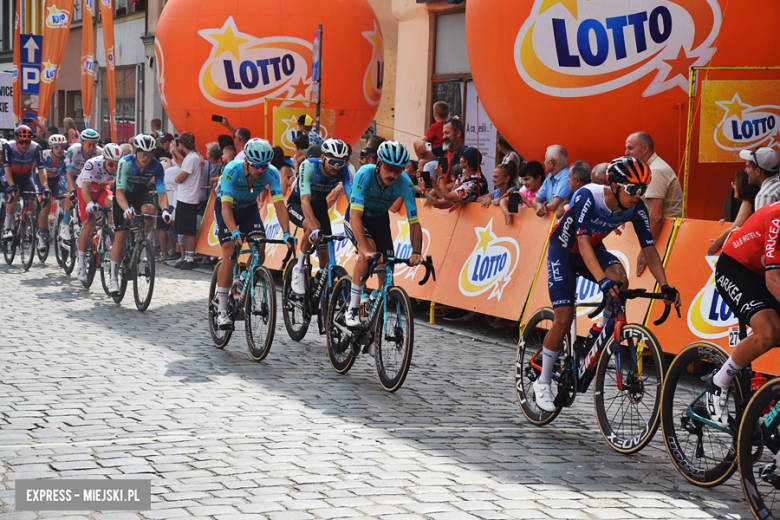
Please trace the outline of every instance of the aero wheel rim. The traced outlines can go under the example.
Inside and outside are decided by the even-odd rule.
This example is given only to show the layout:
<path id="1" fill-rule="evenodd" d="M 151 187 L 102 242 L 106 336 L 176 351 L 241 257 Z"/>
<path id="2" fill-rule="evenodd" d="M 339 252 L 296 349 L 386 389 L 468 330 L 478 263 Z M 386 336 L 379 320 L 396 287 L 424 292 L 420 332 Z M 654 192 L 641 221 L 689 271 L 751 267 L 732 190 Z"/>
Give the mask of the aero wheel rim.
<path id="1" fill-rule="evenodd" d="M 515 372 L 516 379 L 520 381 L 519 389 L 524 395 L 520 397 L 525 400 L 525 406 L 541 419 L 547 412 L 537 407 L 533 383 L 540 375 L 540 371 L 531 365 L 531 359 L 538 354 L 536 365 L 541 366 L 541 350 L 544 340 L 552 325 L 552 320 L 542 320 L 531 330 L 525 329 L 519 352 L 521 359 L 516 363 Z M 560 373 L 560 361 L 563 356 L 560 354 L 554 370 L 555 373 Z M 555 382 L 552 389 L 555 390 Z"/>
<path id="2" fill-rule="evenodd" d="M 410 331 L 408 321 L 401 307 L 401 302 L 392 297 L 387 303 L 387 318 L 382 324 L 382 328 L 379 332 L 378 342 L 380 347 L 377 353 L 379 365 L 386 376 L 390 379 L 395 379 L 403 370 L 405 363 L 408 348 Z M 381 307 L 378 312 L 382 312 Z"/>
<path id="3" fill-rule="evenodd" d="M 251 321 L 251 327 L 252 337 L 257 341 L 266 338 L 269 332 L 272 308 L 270 308 L 269 295 L 270 288 L 267 280 L 259 270 L 256 274 L 257 278 L 251 292 L 252 305 L 251 315 L 244 318 Z"/>
<path id="4" fill-rule="evenodd" d="M 329 327 L 330 343 L 332 345 L 331 354 L 338 363 L 344 363 L 348 361 L 351 356 L 349 345 L 350 338 L 339 327 L 335 326 Z M 332 299 L 334 322 L 342 327 L 346 328 L 345 317 L 349 299 L 349 293 L 342 292 L 341 295 L 336 296 L 334 302 Z"/>

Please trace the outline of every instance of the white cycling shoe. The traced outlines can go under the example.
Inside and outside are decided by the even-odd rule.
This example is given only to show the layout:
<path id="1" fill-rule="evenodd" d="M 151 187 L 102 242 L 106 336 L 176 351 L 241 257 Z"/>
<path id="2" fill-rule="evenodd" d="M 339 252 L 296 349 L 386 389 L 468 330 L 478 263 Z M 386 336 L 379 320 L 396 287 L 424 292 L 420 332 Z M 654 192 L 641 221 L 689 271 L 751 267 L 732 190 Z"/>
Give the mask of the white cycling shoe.
<path id="1" fill-rule="evenodd" d="M 304 281 L 305 271 L 303 270 L 299 271 L 295 268 L 293 268 L 292 276 L 291 281 L 291 287 L 294 293 L 298 295 L 305 295 L 305 279 Z"/>
<path id="2" fill-rule="evenodd" d="M 71 226 L 62 224 L 60 227 L 59 236 L 59 238 L 66 241 L 71 239 L 70 227 Z"/>
<path id="3" fill-rule="evenodd" d="M 120 289 L 118 279 L 112 279 L 110 280 L 109 289 L 109 293 L 114 294 L 120 293 Z"/>
<path id="4" fill-rule="evenodd" d="M 533 388 L 537 407 L 546 412 L 553 412 L 557 409 L 554 403 L 551 386 L 551 382 L 543 383 L 538 380 L 533 383 Z"/>
<path id="5" fill-rule="evenodd" d="M 218 312 L 217 317 L 217 324 L 219 328 L 223 330 L 232 328 L 232 320 L 231 320 L 227 310 L 223 310 Z"/>
<path id="6" fill-rule="evenodd" d="M 77 279 L 80 281 L 84 282 L 88 281 L 88 276 L 86 268 L 86 266 L 82 266 L 77 268 Z"/>
<path id="7" fill-rule="evenodd" d="M 349 308 L 346 313 L 345 322 L 346 326 L 350 328 L 357 327 L 361 327 L 360 313 L 360 309 L 357 307 L 353 308 Z"/>

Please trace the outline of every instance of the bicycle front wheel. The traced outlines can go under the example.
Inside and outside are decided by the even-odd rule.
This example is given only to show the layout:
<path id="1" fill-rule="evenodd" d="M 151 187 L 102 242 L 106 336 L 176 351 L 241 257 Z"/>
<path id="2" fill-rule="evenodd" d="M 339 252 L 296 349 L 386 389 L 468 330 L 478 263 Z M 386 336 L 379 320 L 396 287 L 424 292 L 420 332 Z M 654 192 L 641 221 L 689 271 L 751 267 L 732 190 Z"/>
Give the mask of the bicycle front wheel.
<path id="1" fill-rule="evenodd" d="M 217 322 L 218 306 L 219 304 L 216 292 L 219 271 L 223 260 L 219 260 L 215 266 L 212 275 L 209 288 L 208 303 L 208 320 L 210 336 L 215 347 L 220 348 L 224 348 L 231 338 L 232 330 L 226 330 L 220 329 Z M 232 298 L 232 294 L 228 297 Z"/>
<path id="2" fill-rule="evenodd" d="M 275 290 L 272 275 L 266 267 L 256 267 L 253 273 L 253 285 L 247 289 L 244 312 L 245 326 L 245 332 L 248 349 L 251 356 L 255 361 L 261 361 L 268 355 L 274 338 L 276 314 L 275 301 Z"/>
<path id="3" fill-rule="evenodd" d="M 63 267 L 63 255 L 64 251 L 62 248 L 62 240 L 58 237 L 63 224 L 63 216 L 61 211 L 56 220 L 52 237 L 55 256 L 58 266 Z"/>
<path id="4" fill-rule="evenodd" d="M 705 380 L 709 373 L 720 368 L 729 357 L 719 346 L 706 342 L 694 342 L 681 350 L 670 364 L 663 383 L 660 415 L 664 441 L 671 460 L 681 474 L 693 484 L 704 487 L 716 486 L 726 481 L 736 471 L 736 432 L 726 431 L 715 426 L 710 420 L 706 405 Z M 731 385 L 731 397 L 728 402 L 729 416 L 737 417 L 736 403 L 742 400 L 739 374 Z"/>
<path id="5" fill-rule="evenodd" d="M 101 283 L 104 291 L 107 296 L 112 296 L 109 289 L 110 279 L 110 273 L 111 263 L 110 259 L 111 247 L 114 241 L 114 233 L 110 228 L 106 227 L 103 230 L 103 234 L 100 245 L 99 254 L 99 260 Z"/>
<path id="6" fill-rule="evenodd" d="M 36 235 L 35 230 L 36 228 L 33 224 L 33 217 L 32 212 L 27 212 L 22 222 L 20 232 L 20 250 L 23 269 L 28 270 L 31 266 L 35 255 L 36 241 Z"/>
<path id="7" fill-rule="evenodd" d="M 747 406 L 739 429 L 738 440 L 738 465 L 741 484 L 751 511 L 756 519 L 773 520 L 780 515 L 780 469 L 777 464 L 777 454 L 780 449 L 780 432 L 778 432 L 778 413 L 780 413 L 780 379 L 774 379 L 760 388 L 753 396 Z"/>
<path id="8" fill-rule="evenodd" d="M 628 454 L 639 452 L 651 441 L 659 425 L 659 410 L 665 365 L 662 350 L 653 333 L 643 326 L 635 324 L 627 324 L 622 327 L 620 338 L 610 338 L 602 352 L 597 367 L 594 396 L 594 402 L 597 421 L 602 434 L 611 448 L 621 453 Z"/>
<path id="9" fill-rule="evenodd" d="M 51 246 L 51 230 L 52 226 L 48 226 L 44 231 L 45 248 L 43 250 L 39 250 L 36 243 L 36 251 L 38 258 L 41 263 L 45 263 L 48 258 L 50 252 Z M 49 208 L 40 210 L 49 212 Z"/>
<path id="10" fill-rule="evenodd" d="M 154 287 L 155 275 L 155 259 L 153 250 L 151 245 L 147 239 L 143 238 L 137 242 L 137 251 L 133 281 L 133 288 L 135 303 L 138 310 L 142 312 L 146 310 L 150 304 L 152 297 Z"/>
<path id="11" fill-rule="evenodd" d="M 329 302 L 326 325 L 326 334 L 327 354 L 332 367 L 337 373 L 344 374 L 353 366 L 356 358 L 352 356 L 350 345 L 352 334 L 346 326 L 345 320 L 350 298 L 352 278 L 344 275 L 335 286 Z"/>
<path id="12" fill-rule="evenodd" d="M 10 239 L 3 241 L 3 250 L 5 262 L 9 265 L 12 264 L 15 257 L 17 244 L 17 240 L 15 237 Z"/>
<path id="13" fill-rule="evenodd" d="M 311 316 L 310 307 L 307 303 L 306 300 L 309 295 L 299 295 L 294 292 L 291 284 L 294 267 L 297 262 L 294 258 L 291 258 L 284 271 L 282 298 L 282 307 L 284 324 L 290 338 L 295 341 L 299 341 L 305 336 L 311 321 Z"/>
<path id="14" fill-rule="evenodd" d="M 414 340 L 413 319 L 411 313 L 411 304 L 408 296 L 403 288 L 394 286 L 387 291 L 384 309 L 380 304 L 377 314 L 374 337 L 375 347 L 375 362 L 377 374 L 383 389 L 389 392 L 395 392 L 403 385 L 411 364 Z"/>
<path id="15" fill-rule="evenodd" d="M 66 274 L 70 275 L 74 268 L 76 262 L 77 252 L 77 239 L 75 222 L 77 217 L 73 216 L 68 224 L 71 236 L 71 238 L 61 243 L 63 259 L 63 269 Z"/>

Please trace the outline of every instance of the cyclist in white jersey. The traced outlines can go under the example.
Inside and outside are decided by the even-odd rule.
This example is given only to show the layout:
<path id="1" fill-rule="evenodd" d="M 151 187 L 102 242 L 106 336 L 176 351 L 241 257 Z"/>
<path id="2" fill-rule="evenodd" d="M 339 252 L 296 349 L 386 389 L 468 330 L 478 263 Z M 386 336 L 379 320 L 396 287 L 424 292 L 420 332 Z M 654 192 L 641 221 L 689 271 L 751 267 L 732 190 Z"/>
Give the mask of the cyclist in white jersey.
<path id="1" fill-rule="evenodd" d="M 80 137 L 81 142 L 71 145 L 67 153 L 65 161 L 66 167 L 67 188 L 70 195 L 71 202 L 75 204 L 77 201 L 77 191 L 80 187 L 80 181 L 78 178 L 85 164 L 90 158 L 102 155 L 103 151 L 101 147 L 97 146 L 97 142 L 100 137 L 97 131 L 88 128 L 81 132 Z M 66 240 L 70 238 L 68 226 L 61 226 L 66 230 L 62 236 Z M 70 216 L 66 213 L 63 219 L 67 218 L 69 223 Z"/>

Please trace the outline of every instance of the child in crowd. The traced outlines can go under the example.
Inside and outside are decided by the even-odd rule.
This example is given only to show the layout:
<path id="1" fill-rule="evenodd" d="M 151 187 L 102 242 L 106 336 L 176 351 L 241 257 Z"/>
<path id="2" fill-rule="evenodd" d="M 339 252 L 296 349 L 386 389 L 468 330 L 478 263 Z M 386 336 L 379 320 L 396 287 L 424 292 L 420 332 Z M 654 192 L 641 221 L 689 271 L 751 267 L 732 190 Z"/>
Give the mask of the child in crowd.
<path id="1" fill-rule="evenodd" d="M 520 197 L 519 206 L 533 208 L 533 202 L 544 181 L 545 175 L 545 171 L 543 165 L 537 161 L 532 161 L 522 165 L 519 174 L 522 186 L 519 191 Z M 501 200 L 499 205 L 505 218 L 505 224 L 508 225 L 512 222 L 512 215 L 508 210 L 508 197 Z"/>
<path id="2" fill-rule="evenodd" d="M 449 108 L 447 103 L 443 101 L 434 102 L 433 109 L 435 122 L 430 126 L 425 136 L 434 148 L 443 144 L 443 130 L 444 122 L 449 118 Z"/>

